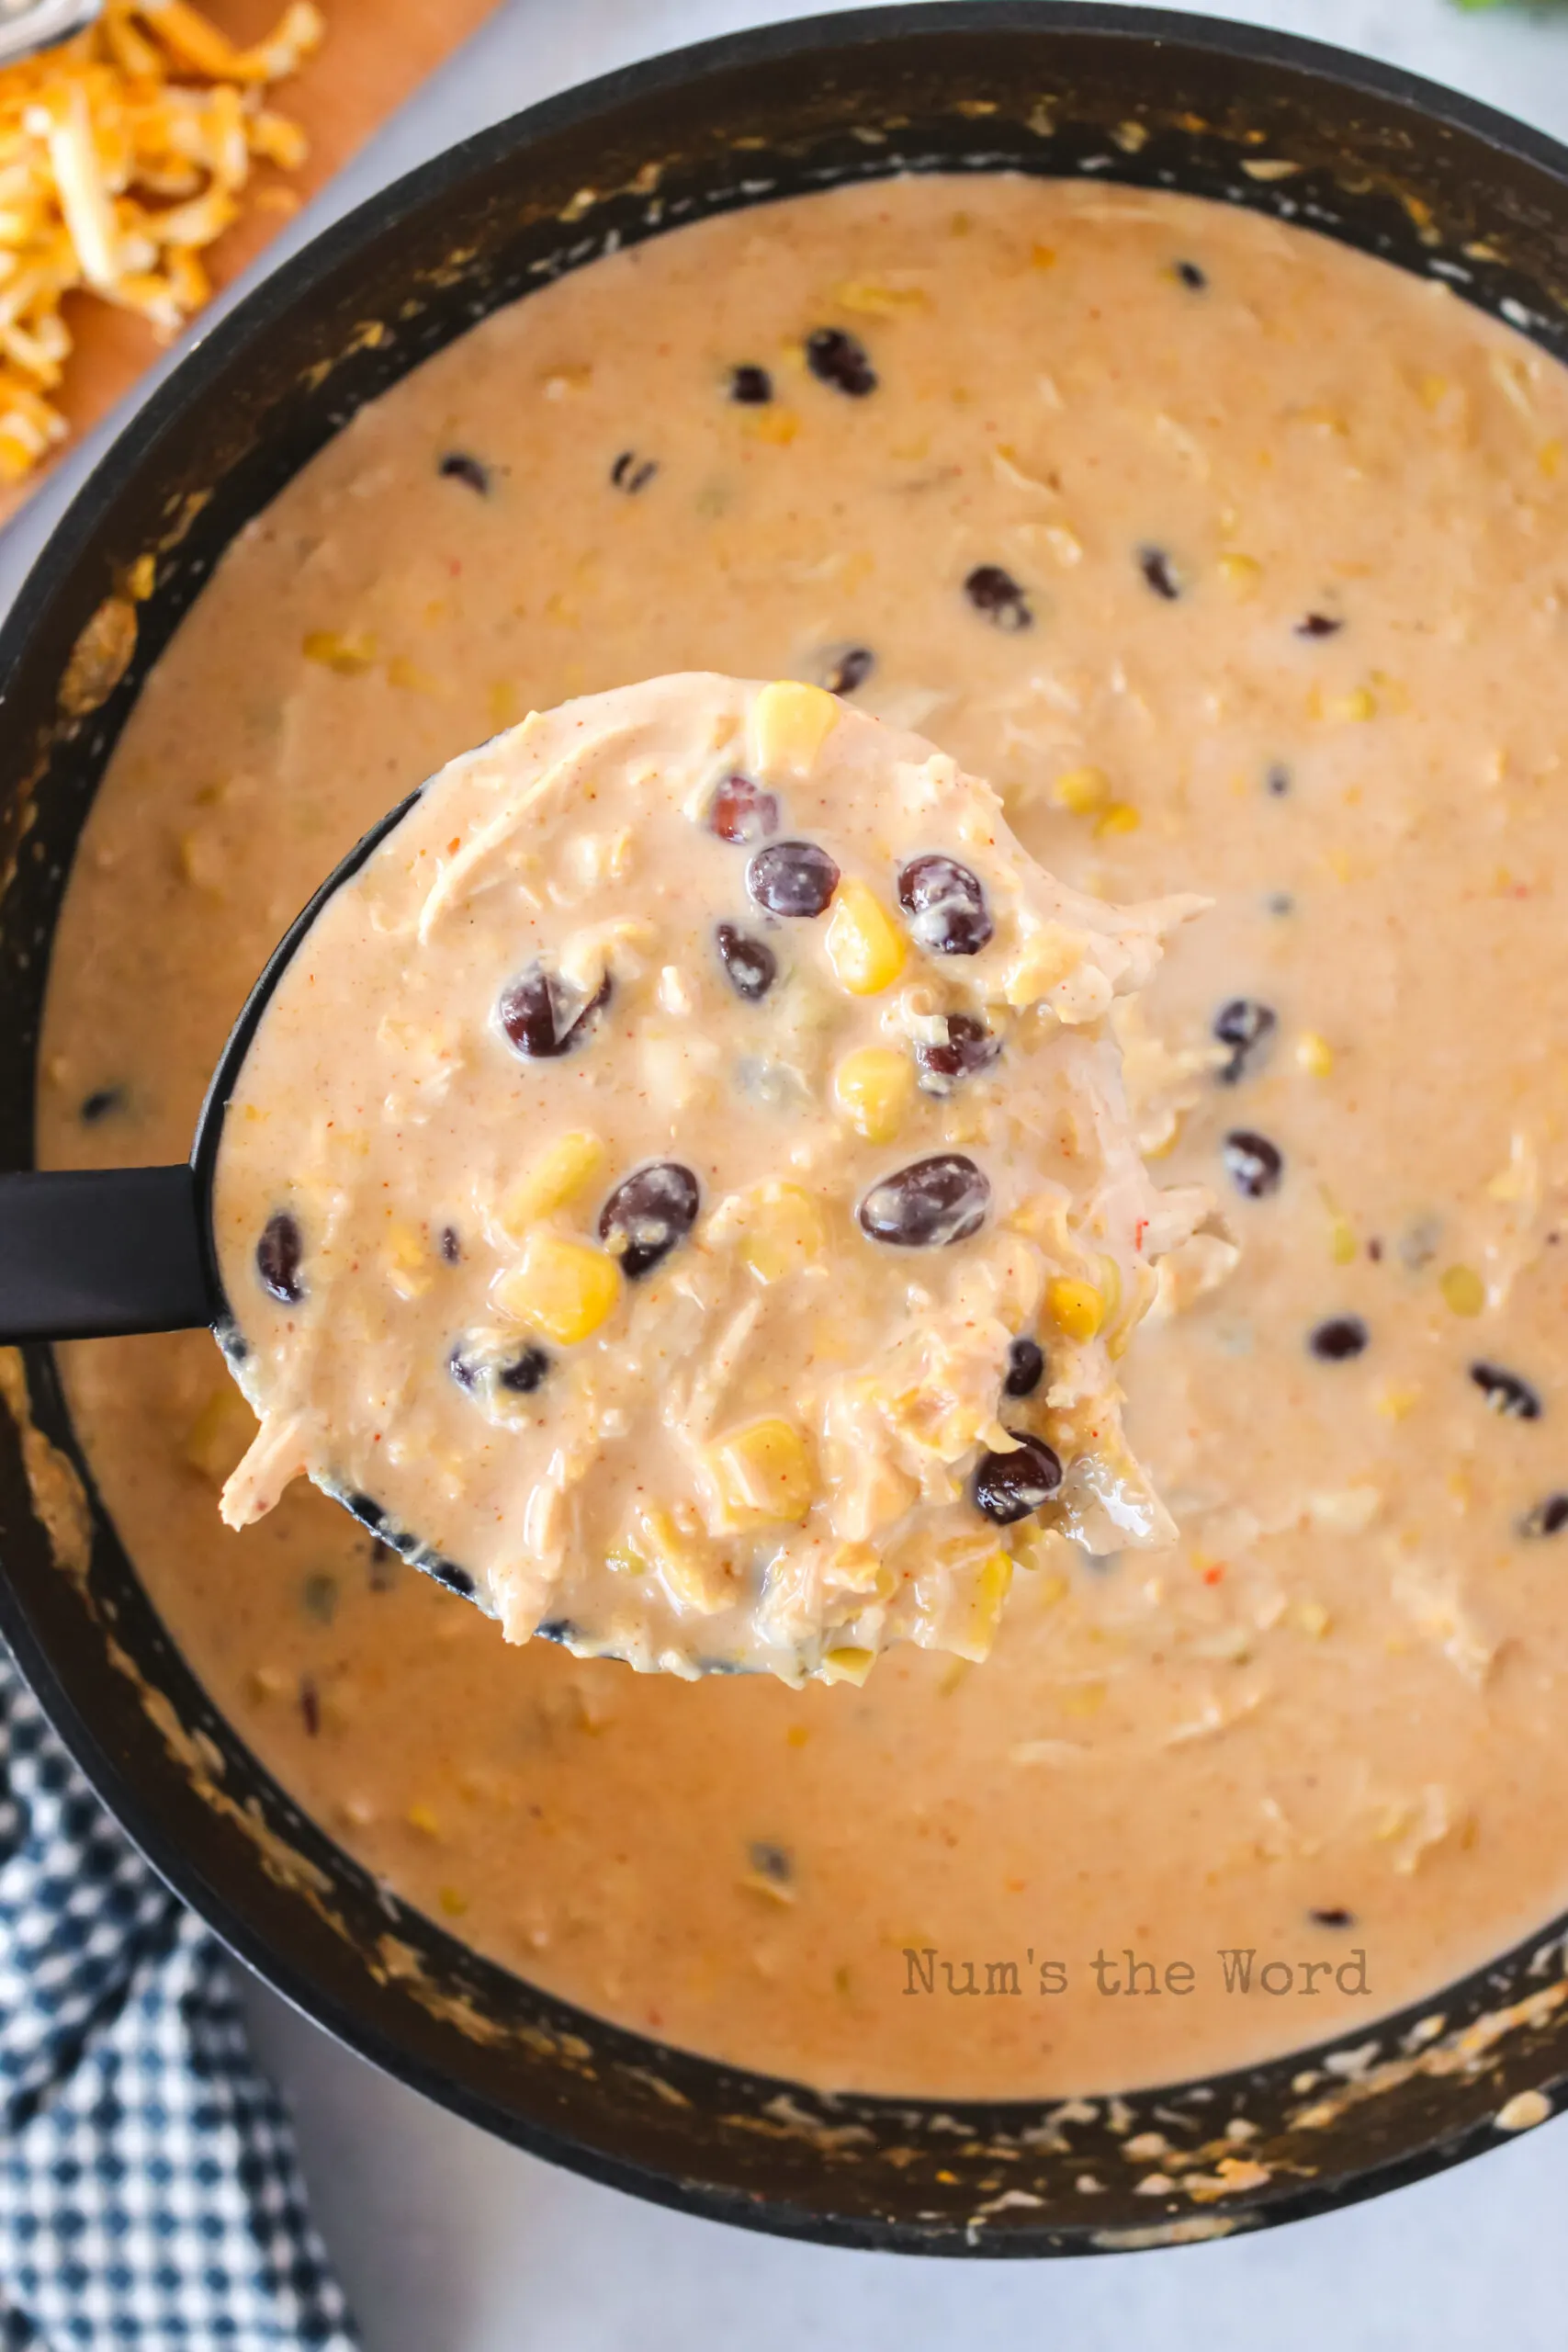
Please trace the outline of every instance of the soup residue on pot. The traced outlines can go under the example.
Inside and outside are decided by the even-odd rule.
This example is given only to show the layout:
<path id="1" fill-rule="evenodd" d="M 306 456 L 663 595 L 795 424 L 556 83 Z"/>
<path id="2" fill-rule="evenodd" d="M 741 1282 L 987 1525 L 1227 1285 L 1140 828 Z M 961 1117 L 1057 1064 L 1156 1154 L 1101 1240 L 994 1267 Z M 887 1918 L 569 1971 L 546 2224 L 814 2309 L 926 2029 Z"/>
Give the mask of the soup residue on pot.
<path id="1" fill-rule="evenodd" d="M 1126 900 L 1194 888 L 1215 895 L 1120 1029 L 1131 1098 L 1159 1183 L 1208 1185 L 1224 1214 L 1175 1253 L 1124 1373 L 1128 1432 L 1179 1528 L 1165 1549 L 1021 1572 L 986 1665 L 896 1648 L 861 1690 L 644 1677 L 501 1634 L 306 1490 L 236 1535 L 214 1505 L 254 1427 L 204 1334 L 71 1349 L 67 1385 L 101 1493 L 174 1635 L 209 1690 L 292 1793 L 400 1894 L 528 1976 L 625 2025 L 784 2075 L 910 2093 L 1044 2095 L 1168 2080 L 1287 2050 L 1425 1996 L 1544 1921 L 1568 1894 L 1568 1803 L 1558 1764 L 1568 1642 L 1568 1388 L 1562 1335 L 1568 685 L 1568 375 L 1452 297 L 1303 231 L 1190 199 L 998 175 L 864 185 L 704 221 L 583 267 L 487 322 L 355 418 L 237 540 L 141 695 L 89 820 L 59 932 L 41 1064 L 40 1136 L 53 1165 L 152 1162 L 186 1150 L 204 1081 L 254 973 L 321 873 L 394 800 L 469 743 L 563 698 L 694 666 L 822 684 L 993 779 L 1022 843 L 1067 885 Z"/>

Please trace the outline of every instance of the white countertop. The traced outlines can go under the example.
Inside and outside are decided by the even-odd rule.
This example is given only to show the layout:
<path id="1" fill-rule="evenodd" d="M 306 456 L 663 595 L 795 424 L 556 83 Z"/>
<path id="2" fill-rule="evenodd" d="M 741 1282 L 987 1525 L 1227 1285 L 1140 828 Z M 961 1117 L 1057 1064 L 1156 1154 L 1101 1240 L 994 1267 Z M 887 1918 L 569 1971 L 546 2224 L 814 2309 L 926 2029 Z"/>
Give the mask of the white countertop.
<path id="1" fill-rule="evenodd" d="M 318 2213 L 364 2327 L 367 2352 L 784 2352 L 810 2339 L 863 2352 L 934 2352 L 937 2346 L 1036 2339 L 1087 2352 L 1130 2346 L 1190 2352 L 1463 2352 L 1505 2335 L 1513 2352 L 1559 2352 L 1568 2341 L 1568 2128 L 1547 2129 L 1400 2195 L 1283 2231 L 1170 2253 L 1070 2264 L 939 2264 L 786 2245 L 677 2216 L 586 2184 L 496 2143 L 369 2070 L 256 1987 L 250 2001 L 261 2050 L 293 2099 Z M 280 254 L 324 218 L 457 138 L 563 86 L 639 56 L 761 20 L 812 12 L 786 0 L 513 0 L 275 249 Z M 1250 0 L 1227 13 L 1371 52 L 1454 85 L 1568 138 L 1568 13 L 1464 16 L 1442 0 Z M 76 465 L 0 543 L 0 609 L 81 471 Z"/>

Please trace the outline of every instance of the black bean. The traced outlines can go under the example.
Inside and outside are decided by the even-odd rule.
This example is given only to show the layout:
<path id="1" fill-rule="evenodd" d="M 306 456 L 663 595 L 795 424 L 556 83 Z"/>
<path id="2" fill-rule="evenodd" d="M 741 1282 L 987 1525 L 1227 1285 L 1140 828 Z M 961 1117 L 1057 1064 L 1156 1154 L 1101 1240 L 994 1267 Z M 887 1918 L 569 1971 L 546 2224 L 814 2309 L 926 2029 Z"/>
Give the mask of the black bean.
<path id="1" fill-rule="evenodd" d="M 1568 1494 L 1557 1493 L 1546 1498 L 1523 1515 L 1518 1523 L 1518 1534 L 1531 1540 L 1555 1536 L 1568 1524 Z"/>
<path id="2" fill-rule="evenodd" d="M 998 1524 L 1011 1524 L 1039 1510 L 1061 1485 L 1063 1473 L 1059 1456 L 1043 1441 L 1023 1432 L 1010 1431 L 1020 1441 L 1013 1451 L 983 1453 L 974 1476 L 973 1498 L 981 1514 Z"/>
<path id="3" fill-rule="evenodd" d="M 941 1154 L 912 1163 L 873 1186 L 861 1202 L 858 1212 L 860 1227 L 869 1238 L 893 1246 L 917 1248 L 950 1246 L 977 1232 L 990 1206 L 990 1186 L 983 1171 L 964 1154 Z"/>
<path id="4" fill-rule="evenodd" d="M 460 1238 L 455 1227 L 448 1225 L 442 1227 L 439 1243 L 441 1256 L 446 1263 L 454 1265 L 460 1262 L 462 1255 Z"/>
<path id="5" fill-rule="evenodd" d="M 979 952 L 992 938 L 994 926 L 980 880 L 971 870 L 947 854 L 932 853 L 913 859 L 901 869 L 897 886 L 899 903 L 909 919 L 909 927 L 919 944 L 929 953 L 970 956 Z"/>
<path id="6" fill-rule="evenodd" d="M 710 831 L 731 844 L 750 846 L 776 834 L 780 820 L 780 806 L 776 796 L 743 775 L 732 774 L 720 784 L 709 807 L 707 821 Z"/>
<path id="7" fill-rule="evenodd" d="M 1254 1132 L 1237 1130 L 1226 1135 L 1223 1148 L 1224 1165 L 1236 1189 L 1247 1197 L 1257 1199 L 1266 1197 L 1278 1190 L 1283 1169 L 1282 1155 L 1271 1142 Z"/>
<path id="8" fill-rule="evenodd" d="M 339 1592 L 337 1577 L 329 1573 L 322 1572 L 306 1576 L 300 1589 L 301 1605 L 306 1614 L 319 1623 L 330 1625 L 335 1617 Z"/>
<path id="9" fill-rule="evenodd" d="M 314 1679 L 307 1674 L 300 1678 L 299 1688 L 299 1701 L 303 1726 L 307 1736 L 314 1737 L 320 1735 L 321 1716 L 319 1692 Z"/>
<path id="10" fill-rule="evenodd" d="M 469 453 L 455 450 L 443 454 L 438 464 L 438 472 L 444 478 L 458 481 L 479 495 L 488 497 L 492 488 L 492 479 L 490 469 L 478 458 Z"/>
<path id="11" fill-rule="evenodd" d="M 840 878 L 840 869 L 827 852 L 810 842 L 788 841 L 773 843 L 756 853 L 747 867 L 747 887 L 754 901 L 769 912 L 782 916 L 806 919 L 819 916 L 828 907 Z"/>
<path id="12" fill-rule="evenodd" d="M 544 1350 L 535 1345 L 526 1345 L 515 1355 L 499 1366 L 495 1376 L 498 1387 L 514 1394 L 532 1394 L 540 1386 L 551 1367 L 551 1359 Z"/>
<path id="13" fill-rule="evenodd" d="M 601 1212 L 597 1229 L 603 1241 L 618 1245 L 618 1263 L 627 1279 L 636 1279 L 654 1268 L 692 1230 L 701 1201 L 697 1179 L 688 1168 L 672 1161 L 657 1161 L 636 1170 L 615 1189 Z"/>
<path id="14" fill-rule="evenodd" d="M 1470 1366 L 1470 1378 L 1483 1393 L 1488 1408 L 1500 1416 L 1532 1420 L 1540 1418 L 1542 1408 L 1539 1395 L 1527 1382 L 1504 1369 L 1478 1361 Z"/>
<path id="15" fill-rule="evenodd" d="M 1181 584 L 1169 556 L 1165 550 L 1154 546 L 1145 546 L 1138 550 L 1138 562 L 1145 582 L 1154 593 L 1165 600 L 1174 601 L 1181 595 Z"/>
<path id="16" fill-rule="evenodd" d="M 473 1597 L 476 1589 L 472 1576 L 460 1566 L 437 1555 L 420 1555 L 418 1566 L 434 1580 L 449 1590 L 462 1597 Z M 538 1630 L 543 1634 L 547 1629 L 541 1626 Z"/>
<path id="17" fill-rule="evenodd" d="M 862 646 L 850 646 L 830 658 L 823 682 L 828 691 L 844 696 L 852 695 L 872 673 L 875 666 L 875 658 L 871 650 Z"/>
<path id="18" fill-rule="evenodd" d="M 1339 632 L 1345 625 L 1343 618 L 1329 616 L 1317 611 L 1311 611 L 1296 625 L 1294 633 L 1301 638 L 1319 639 L 1330 637 Z"/>
<path id="19" fill-rule="evenodd" d="M 777 1885 L 787 1885 L 794 1877 L 794 1863 L 789 1849 L 783 1845 L 771 1840 L 752 1840 L 748 1849 L 750 1868 L 755 1874 Z"/>
<path id="20" fill-rule="evenodd" d="M 1291 786 L 1291 776 L 1289 769 L 1282 762 L 1273 762 L 1266 772 L 1266 786 L 1269 793 L 1276 797 L 1283 797 L 1289 793 Z"/>
<path id="21" fill-rule="evenodd" d="M 302 1238 L 297 1220 L 288 1211 L 277 1211 L 269 1219 L 256 1246 L 255 1261 L 263 1286 L 276 1300 L 288 1305 L 299 1305 L 306 1294 L 301 1272 Z"/>
<path id="22" fill-rule="evenodd" d="M 716 926 L 715 938 L 717 953 L 730 984 L 743 1000 L 755 1003 L 767 994 L 777 976 L 777 960 L 771 947 L 762 940 L 729 922 L 720 922 Z"/>
<path id="23" fill-rule="evenodd" d="M 524 1057 L 539 1058 L 558 1057 L 586 1041 L 596 1015 L 609 1001 L 613 987 L 607 973 L 594 995 L 585 999 L 558 976 L 535 963 L 506 989 L 498 1003 L 498 1018 L 511 1044 Z"/>
<path id="24" fill-rule="evenodd" d="M 1176 274 L 1182 285 L 1192 291 L 1201 291 L 1207 288 L 1209 281 L 1206 274 L 1201 266 L 1189 259 L 1181 259 L 1175 266 Z"/>
<path id="25" fill-rule="evenodd" d="M 1033 614 L 1023 588 L 1002 566 L 987 563 L 972 568 L 964 582 L 964 592 L 972 605 L 1001 629 L 1010 632 L 1021 631 L 1032 625 Z"/>
<path id="26" fill-rule="evenodd" d="M 635 450 L 626 449 L 618 455 L 611 467 L 610 481 L 614 486 L 628 494 L 637 494 L 653 479 L 659 469 L 657 462 L 652 460 L 639 460 Z"/>
<path id="27" fill-rule="evenodd" d="M 1218 1076 L 1224 1083 L 1236 1083 L 1244 1074 L 1249 1057 L 1262 1049 L 1278 1024 L 1274 1010 L 1258 1001 L 1239 999 L 1225 1003 L 1215 1016 L 1212 1025 L 1214 1037 L 1233 1049 L 1230 1060 L 1219 1069 Z"/>
<path id="28" fill-rule="evenodd" d="M 1325 1928 L 1340 1929 L 1352 1928 L 1355 1923 L 1354 1914 L 1348 1908 L 1338 1905 L 1310 1907 L 1308 1916 L 1313 1924 Z"/>
<path id="29" fill-rule="evenodd" d="M 732 368 L 729 378 L 729 399 L 738 404 L 755 405 L 767 404 L 773 399 L 773 383 L 771 375 L 767 369 L 757 364 L 740 363 Z"/>
<path id="30" fill-rule="evenodd" d="M 806 351 L 809 370 L 821 381 L 852 397 L 863 398 L 876 389 L 878 379 L 863 344 L 848 331 L 837 328 L 824 328 L 814 331 L 807 339 Z"/>
<path id="31" fill-rule="evenodd" d="M 1029 1337 L 1018 1337 L 1011 1341 L 1009 1353 L 1009 1367 L 1003 1383 L 1005 1394 L 1013 1397 L 1022 1397 L 1032 1394 L 1039 1385 L 1045 1374 L 1045 1357 L 1038 1343 Z"/>
<path id="32" fill-rule="evenodd" d="M 961 1012 L 945 1015 L 946 1039 L 943 1044 L 918 1041 L 913 1049 L 922 1091 L 941 1096 L 949 1093 L 956 1083 L 991 1064 L 1000 1052 L 1000 1042 L 981 1020 Z"/>
<path id="33" fill-rule="evenodd" d="M 97 1089 L 88 1093 L 80 1104 L 79 1116 L 85 1124 L 96 1124 L 109 1115 L 124 1109 L 127 1099 L 125 1090 L 118 1085 Z"/>
<path id="34" fill-rule="evenodd" d="M 1358 1357 L 1369 1345 L 1370 1336 L 1366 1324 L 1359 1317 L 1348 1316 L 1328 1319 L 1315 1327 L 1309 1338 L 1309 1346 L 1315 1356 L 1326 1362 L 1340 1362 Z"/>

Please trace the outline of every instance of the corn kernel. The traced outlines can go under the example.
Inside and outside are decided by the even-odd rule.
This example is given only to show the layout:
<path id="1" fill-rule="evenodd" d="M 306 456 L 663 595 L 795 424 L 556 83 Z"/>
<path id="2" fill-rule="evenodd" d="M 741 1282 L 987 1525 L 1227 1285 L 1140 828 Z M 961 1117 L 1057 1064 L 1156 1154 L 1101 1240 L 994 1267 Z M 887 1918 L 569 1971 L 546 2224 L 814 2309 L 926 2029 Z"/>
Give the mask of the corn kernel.
<path id="1" fill-rule="evenodd" d="M 732 1431 L 707 1449 L 707 1463 L 728 1526 L 739 1529 L 805 1521 L 816 1494 L 810 1457 L 799 1430 L 780 1417 L 765 1417 Z"/>
<path id="2" fill-rule="evenodd" d="M 1072 769 L 1058 776 L 1052 788 L 1052 797 L 1056 805 L 1075 815 L 1089 815 L 1103 808 L 1111 798 L 1111 780 L 1100 768 L 1090 765 Z"/>
<path id="3" fill-rule="evenodd" d="M 430 1288 L 434 1276 L 428 1250 L 417 1230 L 400 1221 L 389 1227 L 383 1248 L 382 1263 L 388 1280 L 400 1295 L 410 1301 L 420 1297 Z"/>
<path id="4" fill-rule="evenodd" d="M 1335 1061 L 1333 1049 L 1320 1033 L 1307 1030 L 1300 1035 L 1295 1044 L 1295 1059 L 1298 1067 L 1304 1074 L 1316 1078 L 1325 1077 L 1331 1073 Z"/>
<path id="5" fill-rule="evenodd" d="M 1375 718 L 1378 707 L 1376 699 L 1369 686 L 1359 686 L 1347 695 L 1331 699 L 1327 707 L 1331 718 L 1348 722 L 1366 722 Z"/>
<path id="6" fill-rule="evenodd" d="M 1541 473 L 1549 481 L 1556 481 L 1562 472 L 1564 464 L 1564 442 L 1560 438 L 1554 438 L 1543 444 L 1539 453 L 1539 463 Z"/>
<path id="7" fill-rule="evenodd" d="M 438 1897 L 441 1909 L 447 1916 L 456 1917 L 463 1916 L 469 1907 L 468 1899 L 459 1890 L 448 1885 L 440 1888 Z"/>
<path id="8" fill-rule="evenodd" d="M 865 1047 L 844 1057 L 836 1069 L 833 1083 L 835 1102 L 861 1138 L 876 1145 L 892 1141 L 901 1130 L 912 1104 L 915 1089 L 914 1063 L 908 1054 L 887 1047 Z"/>
<path id="9" fill-rule="evenodd" d="M 181 1448 L 182 1457 L 188 1466 L 220 1485 L 225 1482 L 246 1451 L 255 1433 L 255 1418 L 243 1395 L 227 1380 L 210 1396 L 187 1430 Z"/>
<path id="10" fill-rule="evenodd" d="M 764 1286 L 786 1278 L 820 1259 L 827 1240 L 818 1205 L 802 1186 L 776 1180 L 759 1188 L 755 1208 L 740 1243 L 740 1258 Z"/>
<path id="11" fill-rule="evenodd" d="M 1105 1317 L 1106 1303 L 1101 1291 L 1094 1285 L 1074 1278 L 1057 1277 L 1049 1282 L 1046 1288 L 1046 1306 L 1053 1320 L 1069 1338 L 1086 1343 L 1098 1333 Z"/>
<path id="12" fill-rule="evenodd" d="M 875 1652 L 867 1648 L 851 1645 L 840 1645 L 824 1652 L 818 1672 L 820 1679 L 828 1683 L 847 1682 L 859 1686 L 864 1684 L 875 1662 Z"/>
<path id="13" fill-rule="evenodd" d="M 839 717 L 839 701 L 820 686 L 784 679 L 764 685 L 756 695 L 750 717 L 756 762 L 764 775 L 772 776 L 783 772 L 800 776 L 807 775 Z"/>
<path id="14" fill-rule="evenodd" d="M 1098 818 L 1093 830 L 1096 838 L 1131 833 L 1138 829 L 1142 820 L 1138 810 L 1127 802 L 1112 802 Z"/>
<path id="15" fill-rule="evenodd" d="M 1238 600 L 1247 601 L 1257 594 L 1261 579 L 1262 568 L 1256 559 L 1240 552 L 1226 552 L 1220 557 L 1217 568 L 1222 582 Z"/>
<path id="16" fill-rule="evenodd" d="M 640 1532 L 667 1590 L 678 1605 L 709 1615 L 725 1607 L 734 1596 L 734 1589 L 721 1562 L 700 1539 L 693 1539 L 681 1532 L 668 1510 L 657 1510 L 643 1513 Z"/>
<path id="17" fill-rule="evenodd" d="M 344 633 L 319 630 L 308 632 L 301 642 L 305 658 L 344 675 L 359 674 L 372 666 L 377 657 L 375 639 L 364 632 Z"/>
<path id="18" fill-rule="evenodd" d="M 999 1548 L 987 1558 L 976 1575 L 968 1636 L 972 1649 L 983 1657 L 993 1644 L 1004 1600 L 1010 1588 L 1014 1565 L 1010 1554 Z"/>
<path id="19" fill-rule="evenodd" d="M 872 280 L 847 280 L 840 283 L 834 289 L 834 304 L 840 309 L 866 317 L 889 318 L 908 311 L 926 311 L 931 307 L 930 295 L 920 287 L 900 288 Z"/>
<path id="20" fill-rule="evenodd" d="M 439 1820 L 433 1807 L 423 1803 L 416 1803 L 408 1808 L 406 1817 L 408 1825 L 423 1834 L 433 1838 L 439 1835 Z"/>
<path id="21" fill-rule="evenodd" d="M 743 429 L 750 437 L 773 446 L 788 447 L 799 433 L 800 421 L 798 415 L 787 408 L 771 405 L 747 415 Z"/>
<path id="22" fill-rule="evenodd" d="M 502 1311 L 536 1329 L 564 1346 L 587 1339 L 604 1323 L 618 1303 L 623 1281 L 617 1263 L 604 1251 L 538 1227 L 528 1235 L 521 1261 L 496 1283 L 495 1299 Z"/>
<path id="23" fill-rule="evenodd" d="M 1359 1246 L 1354 1226 L 1342 1214 L 1332 1213 L 1330 1222 L 1330 1256 L 1333 1263 L 1342 1265 L 1352 1263 L 1359 1255 Z"/>
<path id="24" fill-rule="evenodd" d="M 1084 941 L 1057 923 L 1048 922 L 1023 942 L 1005 985 L 1006 1001 L 1015 1008 L 1025 1009 L 1038 1002 L 1072 973 L 1083 960 Z"/>
<path id="25" fill-rule="evenodd" d="M 1397 1422 L 1406 1418 L 1419 1401 L 1421 1392 L 1418 1386 L 1401 1386 L 1391 1385 L 1383 1389 L 1375 1400 L 1375 1408 L 1382 1417 Z"/>
<path id="26" fill-rule="evenodd" d="M 894 923 L 867 885 L 850 879 L 837 888 L 826 939 L 827 954 L 840 985 L 852 994 L 864 996 L 882 992 L 897 978 L 907 961 L 908 944 L 904 932 Z"/>
<path id="27" fill-rule="evenodd" d="M 550 1142 L 503 1198 L 499 1214 L 501 1226 L 514 1238 L 522 1240 L 529 1227 L 577 1198 L 602 1171 L 608 1157 L 602 1140 L 592 1132 L 580 1130 L 564 1133 Z"/>
<path id="28" fill-rule="evenodd" d="M 1474 1270 L 1464 1264 L 1450 1266 L 1440 1277 L 1439 1289 L 1446 1304 L 1456 1316 L 1470 1318 L 1480 1316 L 1485 1305 L 1486 1295 L 1484 1284 Z"/>

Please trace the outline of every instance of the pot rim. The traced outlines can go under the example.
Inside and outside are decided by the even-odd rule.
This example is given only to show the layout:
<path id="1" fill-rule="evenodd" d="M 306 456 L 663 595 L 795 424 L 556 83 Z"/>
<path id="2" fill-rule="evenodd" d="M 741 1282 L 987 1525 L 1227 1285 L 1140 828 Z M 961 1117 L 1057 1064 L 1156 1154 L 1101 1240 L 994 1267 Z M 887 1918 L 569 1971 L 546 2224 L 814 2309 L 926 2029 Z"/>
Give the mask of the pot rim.
<path id="1" fill-rule="evenodd" d="M 0 628 L 0 725 L 40 619 L 74 575 L 105 505 L 144 469 L 231 364 L 378 238 L 491 167 L 523 159 L 540 140 L 594 121 L 614 107 L 772 61 L 956 34 L 1090 34 L 1137 49 L 1179 49 L 1380 99 L 1543 172 L 1560 187 L 1568 222 L 1568 146 L 1491 107 L 1424 77 L 1309 38 L 1214 17 L 1093 0 L 906 0 L 752 28 L 644 59 L 570 87 L 472 134 L 376 191 L 265 275 L 209 324 L 197 326 L 179 360 L 107 444 L 41 548 Z M 168 1884 L 271 1990 L 343 2045 L 467 2121 L 592 2179 L 667 2207 L 767 2233 L 866 2249 L 1016 2257 L 1112 2251 L 1230 2233 L 1163 2221 L 1152 2204 L 1148 2232 L 1119 2230 L 1100 2239 L 1075 2224 L 1027 2223 L 1003 2231 L 827 2211 L 670 2172 L 607 2151 L 480 2093 L 351 2006 L 236 1908 L 174 1836 L 159 1806 L 133 1786 L 65 1685 L 50 1649 L 9 1580 L 0 1575 L 0 1631 L 45 1713 L 110 1814 Z M 1485 2118 L 1399 2155 L 1263 2195 L 1224 2217 L 1235 2232 L 1346 2206 L 1447 2168 L 1513 2135 Z M 1307 2069 L 1351 2038 L 1348 2030 L 1328 2041 L 1198 2081 L 1216 2088 L 1247 2084 L 1282 2064 Z M 847 2096 L 951 2114 L 1010 2104 L 867 2093 Z M 1493 1969 L 1551 1946 L 1568 1912 L 1488 1963 Z M 1444 2003 L 1450 1986 L 1412 2009 L 1371 2021 L 1382 2035 Z M 1174 2098 L 1194 2084 L 1148 2086 L 1128 2096 Z M 800 2085 L 748 2072 L 747 2080 L 787 2093 Z M 1010 2104 L 1034 2114 L 1058 2102 L 1037 2098 Z M 657 2053 L 653 2039 L 624 2029 L 626 2041 Z"/>

